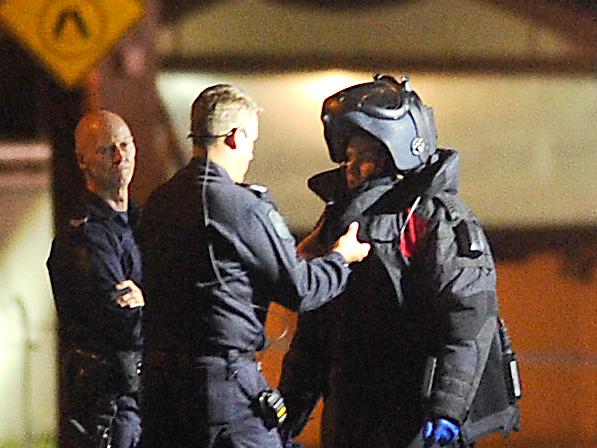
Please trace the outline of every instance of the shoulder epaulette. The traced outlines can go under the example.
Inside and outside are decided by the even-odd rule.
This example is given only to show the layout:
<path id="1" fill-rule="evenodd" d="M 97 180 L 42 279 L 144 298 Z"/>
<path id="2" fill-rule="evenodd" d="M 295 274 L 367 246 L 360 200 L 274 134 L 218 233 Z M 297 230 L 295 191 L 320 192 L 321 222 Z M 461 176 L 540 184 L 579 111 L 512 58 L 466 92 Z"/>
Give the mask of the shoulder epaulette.
<path id="1" fill-rule="evenodd" d="M 258 197 L 262 197 L 266 195 L 268 192 L 268 188 L 262 185 L 254 184 L 242 184 L 243 187 L 252 192 Z"/>

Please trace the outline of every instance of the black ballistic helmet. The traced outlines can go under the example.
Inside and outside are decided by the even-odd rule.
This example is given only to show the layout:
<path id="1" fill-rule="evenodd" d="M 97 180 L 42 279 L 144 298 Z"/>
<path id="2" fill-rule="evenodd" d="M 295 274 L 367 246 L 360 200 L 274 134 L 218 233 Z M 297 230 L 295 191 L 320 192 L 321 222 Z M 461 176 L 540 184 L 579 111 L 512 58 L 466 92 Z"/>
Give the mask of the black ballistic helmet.
<path id="1" fill-rule="evenodd" d="M 393 76 L 376 74 L 372 82 L 355 85 L 340 91 L 324 100 L 321 117 L 324 125 L 324 133 L 332 161 L 339 163 L 346 161 L 346 149 L 351 133 L 351 129 L 360 128 L 382 142 L 388 149 L 398 170 L 405 171 L 411 170 L 423 165 L 436 150 L 437 134 L 432 109 L 424 105 L 417 94 L 412 90 L 407 76 L 403 76 L 400 83 Z"/>

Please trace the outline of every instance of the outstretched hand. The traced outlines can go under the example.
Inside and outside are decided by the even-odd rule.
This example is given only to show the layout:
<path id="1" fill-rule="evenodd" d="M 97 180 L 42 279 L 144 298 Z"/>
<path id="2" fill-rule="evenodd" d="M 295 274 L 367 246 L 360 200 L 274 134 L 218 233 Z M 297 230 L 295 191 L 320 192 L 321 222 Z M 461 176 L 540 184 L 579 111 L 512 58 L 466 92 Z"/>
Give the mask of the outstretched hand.
<path id="1" fill-rule="evenodd" d="M 346 233 L 339 238 L 334 245 L 333 250 L 341 254 L 348 263 L 359 262 L 363 260 L 368 254 L 370 250 L 370 244 L 359 242 L 357 238 L 359 227 L 359 222 L 352 222 L 349 227 Z"/>

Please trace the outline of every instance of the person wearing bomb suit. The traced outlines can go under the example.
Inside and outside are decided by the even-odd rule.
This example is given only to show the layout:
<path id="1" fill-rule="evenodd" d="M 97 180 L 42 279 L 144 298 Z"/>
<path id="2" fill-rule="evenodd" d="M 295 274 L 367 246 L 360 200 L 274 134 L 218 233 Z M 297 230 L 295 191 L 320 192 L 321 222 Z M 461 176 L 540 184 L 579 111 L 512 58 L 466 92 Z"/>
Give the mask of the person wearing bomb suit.
<path id="1" fill-rule="evenodd" d="M 309 186 L 327 205 L 314 230 L 299 244 L 299 252 L 308 258 L 323 253 L 351 221 L 360 222 L 359 238 L 372 244 L 371 254 L 352 271 L 347 288 L 340 298 L 315 311 L 302 315 L 289 351 L 285 356 L 279 388 L 285 398 L 289 415 L 280 432 L 286 441 L 300 433 L 319 398 L 323 396 L 322 443 L 325 448 L 364 448 L 445 446 L 469 447 L 486 434 L 500 430 L 505 436 L 518 427 L 519 416 L 515 393 L 504 370 L 503 342 L 496 290 L 496 273 L 491 251 L 478 219 L 458 196 L 459 154 L 454 150 L 437 148 L 435 123 L 431 108 L 423 104 L 405 76 L 400 82 L 388 75 L 376 75 L 373 81 L 344 89 L 324 100 L 322 114 L 325 137 L 332 160 L 342 166 L 309 179 Z"/>

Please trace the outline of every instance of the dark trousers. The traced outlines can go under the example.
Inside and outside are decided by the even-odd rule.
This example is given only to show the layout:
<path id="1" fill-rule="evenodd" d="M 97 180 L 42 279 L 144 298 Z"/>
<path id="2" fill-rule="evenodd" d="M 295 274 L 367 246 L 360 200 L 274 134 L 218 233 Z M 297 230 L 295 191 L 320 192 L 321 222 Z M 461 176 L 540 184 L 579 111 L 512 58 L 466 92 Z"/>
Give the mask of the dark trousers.
<path id="1" fill-rule="evenodd" d="M 278 448 L 282 447 L 277 431 L 267 429 L 254 405 L 254 397 L 268 385 L 254 361 L 245 358 L 229 359 L 213 356 L 200 357 L 193 360 L 162 359 L 157 361 L 148 353 L 144 374 L 143 426 L 144 430 L 143 448 Z"/>
<path id="2" fill-rule="evenodd" d="M 331 384 L 330 394 L 325 398 L 322 425 L 322 440 L 324 448 L 438 448 L 438 445 L 429 446 L 425 444 L 422 433 L 424 418 L 422 403 L 417 395 L 407 396 L 399 384 L 380 383 L 374 384 L 343 384 L 337 381 Z M 457 441 L 446 448 L 471 448 L 472 444 L 465 446 Z"/>
<path id="3" fill-rule="evenodd" d="M 141 425 L 137 391 L 130 390 L 126 385 L 119 362 L 115 359 L 80 350 L 69 350 L 64 353 L 60 389 L 61 393 L 60 448 L 104 448 L 111 440 L 111 448 L 136 448 L 141 437 Z"/>

